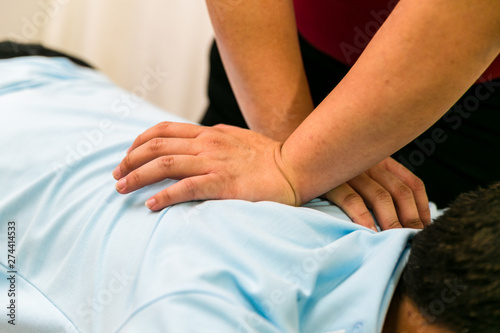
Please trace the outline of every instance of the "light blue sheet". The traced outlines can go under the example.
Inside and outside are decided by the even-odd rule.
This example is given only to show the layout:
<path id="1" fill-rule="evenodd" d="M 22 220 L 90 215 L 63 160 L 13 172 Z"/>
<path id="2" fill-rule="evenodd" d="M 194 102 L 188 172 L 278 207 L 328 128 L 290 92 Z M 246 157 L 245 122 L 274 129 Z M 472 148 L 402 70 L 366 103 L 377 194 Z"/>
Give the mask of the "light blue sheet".
<path id="1" fill-rule="evenodd" d="M 352 224 L 339 209 L 324 202 L 314 201 L 306 207 L 296 208 L 269 202 L 252 203 L 234 200 L 183 203 L 153 214 L 144 205 L 145 200 L 172 182 L 166 181 L 125 196 L 116 193 L 111 173 L 137 135 L 162 120 L 184 121 L 145 102 L 139 102 L 95 71 L 79 67 L 64 59 L 29 57 L 0 61 L 0 270 L 0 332 L 369 332 L 380 331 L 388 305 L 408 254 L 407 240 L 415 233 L 411 230 L 396 230 L 376 234 L 365 228 Z M 16 327 L 8 324 L 7 221 L 16 223 Z"/>

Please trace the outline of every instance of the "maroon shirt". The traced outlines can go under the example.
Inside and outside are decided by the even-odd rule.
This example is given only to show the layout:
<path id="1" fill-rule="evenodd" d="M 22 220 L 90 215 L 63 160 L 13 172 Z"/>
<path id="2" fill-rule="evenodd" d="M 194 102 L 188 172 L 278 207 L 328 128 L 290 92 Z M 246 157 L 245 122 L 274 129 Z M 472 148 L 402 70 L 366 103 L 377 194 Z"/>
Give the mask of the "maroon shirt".
<path id="1" fill-rule="evenodd" d="M 294 0 L 297 24 L 300 33 L 308 42 L 321 51 L 348 65 L 353 65 L 370 41 L 372 37 L 385 20 L 399 0 Z M 500 55 L 484 73 L 479 81 L 489 80 L 500 77 Z"/>

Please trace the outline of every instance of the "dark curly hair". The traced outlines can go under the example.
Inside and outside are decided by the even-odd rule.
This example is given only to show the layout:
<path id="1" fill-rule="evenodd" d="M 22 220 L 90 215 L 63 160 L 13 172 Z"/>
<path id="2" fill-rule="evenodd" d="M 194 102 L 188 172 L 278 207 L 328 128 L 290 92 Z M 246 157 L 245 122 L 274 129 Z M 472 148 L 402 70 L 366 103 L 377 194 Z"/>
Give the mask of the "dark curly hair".
<path id="1" fill-rule="evenodd" d="M 460 195 L 443 215 L 437 218 L 432 224 L 416 235 L 412 242 L 412 250 L 400 283 L 402 293 L 416 304 L 420 312 L 429 322 L 449 329 L 455 332 L 471 332 L 475 333 L 490 332 L 500 332 L 500 182 L 487 188 Z"/>

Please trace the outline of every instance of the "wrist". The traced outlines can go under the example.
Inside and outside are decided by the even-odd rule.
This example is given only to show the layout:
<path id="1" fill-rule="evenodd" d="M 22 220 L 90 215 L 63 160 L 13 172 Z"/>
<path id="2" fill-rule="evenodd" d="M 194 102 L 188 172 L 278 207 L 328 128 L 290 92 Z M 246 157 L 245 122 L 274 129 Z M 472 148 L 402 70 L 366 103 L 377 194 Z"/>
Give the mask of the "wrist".
<path id="1" fill-rule="evenodd" d="M 298 177 L 296 177 L 293 167 L 284 159 L 283 152 L 283 144 L 276 147 L 274 156 L 276 165 L 284 178 L 287 182 L 291 189 L 293 196 L 293 205 L 298 207 L 305 203 L 301 194 L 301 190 Z"/>

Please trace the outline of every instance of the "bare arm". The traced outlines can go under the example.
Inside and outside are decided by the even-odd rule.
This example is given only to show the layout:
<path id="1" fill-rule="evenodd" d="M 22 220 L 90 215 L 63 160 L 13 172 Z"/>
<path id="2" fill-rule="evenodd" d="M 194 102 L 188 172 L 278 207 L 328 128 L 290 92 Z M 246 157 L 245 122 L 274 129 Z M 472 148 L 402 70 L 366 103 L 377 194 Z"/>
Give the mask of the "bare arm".
<path id="1" fill-rule="evenodd" d="M 250 128 L 281 142 L 285 141 L 288 137 L 312 111 L 313 107 L 299 48 L 292 0 L 274 1 L 264 0 L 242 1 L 207 0 L 207 5 L 215 31 L 217 42 L 229 80 L 243 114 Z M 357 223 L 373 228 L 374 221 L 367 207 L 371 207 L 383 228 L 401 226 L 420 227 L 431 222 L 428 201 L 422 182 L 408 170 L 389 158 L 365 173 L 358 176 L 328 192 L 326 197 L 340 207 Z"/>
<path id="2" fill-rule="evenodd" d="M 282 146 L 283 168 L 293 187 L 297 189 L 297 201 L 304 202 L 344 182 L 385 158 L 412 140 L 438 120 L 475 81 L 500 52 L 500 1 L 493 0 L 401 0 L 349 73 L 324 101 L 298 128 Z"/>
<path id="3" fill-rule="evenodd" d="M 500 52 L 500 2 L 496 0 L 401 0 L 350 72 L 333 92 L 307 118 L 283 144 L 249 131 L 225 126 L 216 128 L 199 128 L 181 124 L 156 126 L 138 137 L 115 173 L 120 193 L 128 193 L 165 178 L 183 179 L 154 196 L 148 206 L 154 210 L 179 202 L 197 199 L 234 198 L 256 201 L 267 200 L 299 205 L 347 181 L 385 158 L 420 134 L 446 112 L 487 67 Z M 266 99 L 252 97 L 252 89 L 267 86 L 248 69 L 248 75 L 237 73 L 231 83 L 244 87 L 238 99 L 248 100 L 240 103 L 245 108 L 246 102 L 261 113 L 266 108 L 259 103 L 269 103 Z M 303 100 L 295 93 L 304 89 L 303 77 L 296 72 L 291 78 L 293 89 L 284 88 L 283 105 L 296 105 L 289 100 Z M 226 66 L 244 66 L 235 59 L 224 59 Z M 276 78 L 271 63 L 263 66 L 271 74 L 270 83 Z M 286 1 L 269 1 L 271 10 L 275 10 Z M 252 3 L 263 3 L 263 0 L 243 1 L 240 6 Z M 293 56 L 281 64 L 293 67 Z M 263 53 L 267 44 L 263 43 L 259 48 Z M 245 36 L 246 31 L 237 31 Z"/>
<path id="4" fill-rule="evenodd" d="M 222 59 L 234 92 L 245 119 L 251 129 L 283 142 L 314 109 L 302 63 L 292 1 L 288 0 L 275 1 L 263 0 L 246 1 L 242 0 L 206 0 L 207 5 L 215 32 Z"/>

